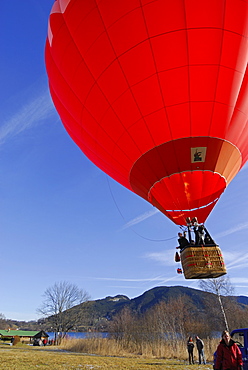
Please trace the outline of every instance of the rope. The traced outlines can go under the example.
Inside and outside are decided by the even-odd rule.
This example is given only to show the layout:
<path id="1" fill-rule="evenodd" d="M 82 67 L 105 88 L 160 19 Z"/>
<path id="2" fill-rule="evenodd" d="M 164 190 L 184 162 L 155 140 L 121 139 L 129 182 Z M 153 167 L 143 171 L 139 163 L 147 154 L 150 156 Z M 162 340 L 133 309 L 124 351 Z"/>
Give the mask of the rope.
<path id="1" fill-rule="evenodd" d="M 169 241 L 175 239 L 177 239 L 177 236 L 172 237 L 165 239 L 153 239 L 145 237 L 137 232 L 131 227 L 130 227 L 133 232 L 138 236 L 143 239 L 154 242 L 162 242 Z M 127 223 L 127 221 L 123 215 L 116 201 L 111 188 L 110 186 L 109 177 L 106 175 L 108 185 L 111 196 L 114 203 L 120 215 L 125 223 Z"/>

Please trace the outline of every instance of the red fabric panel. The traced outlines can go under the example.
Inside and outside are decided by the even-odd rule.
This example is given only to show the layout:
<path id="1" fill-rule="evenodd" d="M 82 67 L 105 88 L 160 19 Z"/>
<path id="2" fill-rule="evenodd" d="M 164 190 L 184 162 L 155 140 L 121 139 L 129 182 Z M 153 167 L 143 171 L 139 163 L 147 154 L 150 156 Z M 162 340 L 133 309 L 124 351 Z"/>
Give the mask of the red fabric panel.
<path id="1" fill-rule="evenodd" d="M 181 0 L 166 1 L 162 0 L 158 0 L 156 1 L 147 1 L 149 2 L 141 1 L 145 5 L 143 8 L 145 18 L 148 31 L 150 37 L 155 37 L 166 33 L 173 32 L 176 30 L 180 30 L 185 27 L 185 9 L 183 5 L 183 1 Z"/>
<path id="2" fill-rule="evenodd" d="M 187 21 L 187 26 L 189 29 L 196 28 L 218 28 L 224 25 L 223 24 L 226 9 L 225 9 L 227 1 L 223 1 L 209 0 L 205 1 L 191 0 L 185 0 L 185 9 Z"/>
<path id="3" fill-rule="evenodd" d="M 209 29 L 201 28 L 195 29 L 189 29 L 187 34 L 188 40 L 188 47 L 190 51 L 189 56 L 189 61 L 190 65 L 204 66 L 208 65 L 217 66 L 219 63 L 221 55 L 221 50 L 223 39 L 223 31 L 218 28 Z"/>
<path id="4" fill-rule="evenodd" d="M 162 98 L 160 87 L 157 78 L 156 74 L 155 76 L 150 77 L 136 85 L 132 87 L 132 91 L 135 97 L 135 100 L 140 110 L 142 115 L 145 116 L 150 114 L 163 108 L 163 96 Z M 153 93 L 152 97 L 146 93 L 148 92 L 146 91 L 152 91 Z"/>
<path id="5" fill-rule="evenodd" d="M 170 70 L 163 72 L 161 72 L 159 76 L 163 94 L 165 105 L 169 107 L 175 105 L 188 103 L 190 99 L 189 94 L 189 84 L 188 67 L 184 66 L 185 67 Z"/>
<path id="6" fill-rule="evenodd" d="M 66 25 L 65 26 L 70 34 L 74 43 L 75 43 L 83 58 L 84 57 L 97 39 L 103 34 L 105 30 L 103 22 L 100 14 L 98 9 L 93 1 L 85 1 L 85 8 L 81 1 L 77 1 L 73 1 L 73 4 L 69 13 L 66 11 L 63 15 L 66 21 Z M 57 43 L 62 47 L 62 39 Z M 74 25 L 74 17 L 76 22 Z M 91 8 L 91 10 L 88 9 Z"/>
<path id="7" fill-rule="evenodd" d="M 94 41 L 93 45 L 89 48 L 85 54 L 84 59 L 84 60 L 90 71 L 96 80 L 100 77 L 103 71 L 109 67 L 112 62 L 115 58 L 115 54 L 113 50 L 112 46 L 107 35 L 103 33 Z"/>
<path id="8" fill-rule="evenodd" d="M 150 39 L 153 54 L 156 65 L 157 71 L 160 72 L 172 70 L 181 67 L 186 67 L 188 64 L 187 37 L 187 33 L 184 29 L 182 30 L 180 29 L 176 32 L 159 34 L 155 37 Z"/>
<path id="9" fill-rule="evenodd" d="M 116 101 L 116 99 L 122 96 L 128 88 L 128 83 L 124 73 L 118 61 L 115 61 L 109 66 L 99 78 L 98 80 L 98 84 L 101 90 L 104 91 L 107 100 L 112 104 Z M 118 84 L 116 84 L 116 81 L 118 81 Z"/>
<path id="10" fill-rule="evenodd" d="M 132 86 L 156 74 L 155 62 L 153 56 L 149 41 L 144 41 L 144 42 L 129 50 L 121 56 L 120 55 L 119 61 L 123 72 L 130 85 Z"/>
<path id="11" fill-rule="evenodd" d="M 190 104 L 188 103 L 183 103 L 185 104 L 175 105 L 171 106 L 166 109 L 170 127 L 172 138 L 173 140 L 178 139 L 183 137 L 187 137 L 191 136 L 190 129 L 191 131 L 191 119 Z M 199 126 L 199 122 L 198 120 L 198 124 Z"/>
<path id="12" fill-rule="evenodd" d="M 165 110 L 161 108 L 161 110 L 155 112 L 145 117 L 145 121 L 147 125 L 149 128 L 150 135 L 152 136 L 154 143 L 155 146 L 158 146 L 164 143 L 164 141 L 170 141 L 172 138 L 171 133 L 171 129 L 169 123 L 167 114 Z M 156 124 L 153 123 L 156 122 Z"/>
<path id="13" fill-rule="evenodd" d="M 141 8 L 136 8 L 136 9 L 120 18 L 108 29 L 108 34 L 112 44 L 115 51 L 118 56 L 124 53 L 142 42 L 147 39 L 147 32 L 143 15 Z"/>
<path id="14" fill-rule="evenodd" d="M 104 21 L 105 27 L 108 28 L 114 24 L 114 23 L 118 22 L 120 18 L 136 9 L 140 7 L 140 1 L 138 0 L 127 0 L 123 1 L 109 0 L 107 1 L 98 1 L 98 4 L 99 10 Z"/>
<path id="15" fill-rule="evenodd" d="M 125 127 L 129 127 L 139 120 L 142 119 L 142 115 L 134 97 L 131 91 L 129 89 L 117 99 L 113 102 L 112 107 L 115 112 Z"/>

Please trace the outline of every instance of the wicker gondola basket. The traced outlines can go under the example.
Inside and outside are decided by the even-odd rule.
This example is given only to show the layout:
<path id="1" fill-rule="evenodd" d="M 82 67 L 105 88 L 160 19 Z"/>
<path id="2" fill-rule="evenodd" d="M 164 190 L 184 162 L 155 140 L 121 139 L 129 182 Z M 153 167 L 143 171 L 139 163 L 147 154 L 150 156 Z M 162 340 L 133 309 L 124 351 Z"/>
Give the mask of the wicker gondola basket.
<path id="1" fill-rule="evenodd" d="M 184 275 L 186 279 L 193 279 L 216 278 L 226 274 L 226 269 L 224 261 L 221 250 L 218 245 L 209 245 L 197 246 L 188 246 L 181 251 L 181 261 Z"/>

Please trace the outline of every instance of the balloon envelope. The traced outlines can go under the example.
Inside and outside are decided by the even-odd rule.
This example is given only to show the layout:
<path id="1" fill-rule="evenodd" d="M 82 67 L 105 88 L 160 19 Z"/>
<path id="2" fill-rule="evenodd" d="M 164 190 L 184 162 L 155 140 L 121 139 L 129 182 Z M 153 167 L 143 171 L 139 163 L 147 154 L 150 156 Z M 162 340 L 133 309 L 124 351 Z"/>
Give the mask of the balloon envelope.
<path id="1" fill-rule="evenodd" d="M 248 76 L 247 72 L 248 50 L 248 2 L 240 0 L 90 0 L 56 0 L 50 14 L 45 56 L 50 89 L 55 106 L 68 133 L 90 160 L 121 184 L 141 196 L 160 210 L 177 224 L 184 225 L 186 217 L 197 216 L 199 222 L 204 222 L 224 190 L 245 163 L 248 155 Z"/>

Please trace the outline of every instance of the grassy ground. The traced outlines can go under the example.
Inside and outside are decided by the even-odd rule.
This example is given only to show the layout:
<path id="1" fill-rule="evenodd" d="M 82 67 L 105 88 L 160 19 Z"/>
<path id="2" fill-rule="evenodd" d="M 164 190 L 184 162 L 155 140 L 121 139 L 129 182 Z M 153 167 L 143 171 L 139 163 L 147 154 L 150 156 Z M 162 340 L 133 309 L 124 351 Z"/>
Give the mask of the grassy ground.
<path id="1" fill-rule="evenodd" d="M 188 365 L 184 362 L 176 360 L 150 359 L 139 358 L 107 357 L 103 356 L 87 355 L 80 353 L 71 353 L 63 351 L 56 347 L 50 347 L 8 346 L 0 345 L 0 369 L 11 370 L 31 370 L 35 369 L 42 370 L 99 370 L 103 369 L 114 370 L 170 370 L 192 370 L 197 368 L 199 370 L 212 370 L 212 364 L 202 365 Z"/>

